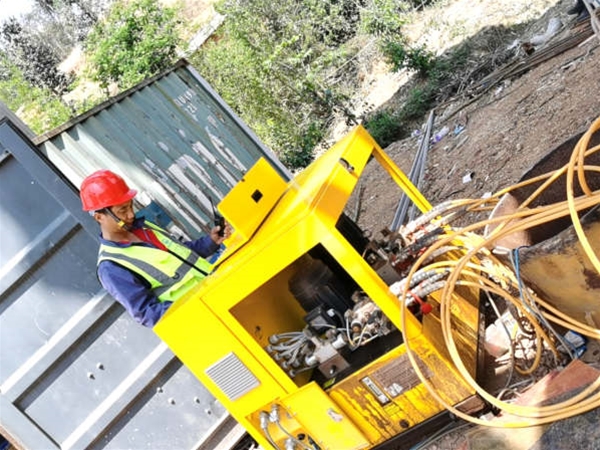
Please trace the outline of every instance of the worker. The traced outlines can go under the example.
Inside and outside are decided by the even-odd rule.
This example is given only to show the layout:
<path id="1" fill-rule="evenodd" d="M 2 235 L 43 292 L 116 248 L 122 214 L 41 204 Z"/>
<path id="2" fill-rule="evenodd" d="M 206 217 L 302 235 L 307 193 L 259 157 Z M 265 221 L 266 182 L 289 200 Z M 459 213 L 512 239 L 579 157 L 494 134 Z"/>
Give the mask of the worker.
<path id="1" fill-rule="evenodd" d="M 127 311 L 139 323 L 148 327 L 154 326 L 173 303 L 184 296 L 191 288 L 204 279 L 211 269 L 211 264 L 204 259 L 214 253 L 231 233 L 231 227 L 227 224 L 213 227 L 209 233 L 196 240 L 181 243 L 170 236 L 168 232 L 141 217 L 136 217 L 133 207 L 133 200 L 138 191 L 130 188 L 122 177 L 108 170 L 99 170 L 86 177 L 81 184 L 80 194 L 83 210 L 88 211 L 100 225 L 100 245 L 97 267 L 97 275 L 102 285 Z"/>

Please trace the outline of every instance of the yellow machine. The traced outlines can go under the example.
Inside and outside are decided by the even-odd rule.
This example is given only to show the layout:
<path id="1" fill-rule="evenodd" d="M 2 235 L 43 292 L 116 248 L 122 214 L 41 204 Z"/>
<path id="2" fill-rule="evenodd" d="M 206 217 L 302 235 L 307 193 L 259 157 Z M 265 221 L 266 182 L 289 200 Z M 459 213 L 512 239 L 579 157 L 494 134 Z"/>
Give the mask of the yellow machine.
<path id="1" fill-rule="evenodd" d="M 444 409 L 427 391 L 414 371 L 404 341 L 408 336 L 421 372 L 447 402 L 468 411 L 482 407 L 474 392 L 454 368 L 443 344 L 437 303 L 430 296 L 426 308 L 427 284 L 435 285 L 435 279 L 424 279 L 419 296 L 415 293 L 403 324 L 401 317 L 403 307 L 391 286 L 397 286 L 428 235 L 414 229 L 410 235 L 391 233 L 381 241 L 370 241 L 343 211 L 368 161 L 374 157 L 400 189 L 404 190 L 422 212 L 431 207 L 399 169 L 360 125 L 289 183 L 285 181 L 264 161 L 260 160 L 218 206 L 235 230 L 213 273 L 186 298 L 173 305 L 154 330 L 171 349 L 264 449 L 339 449 L 404 448 L 408 433 L 435 419 Z M 457 338 L 462 359 L 474 375 L 476 368 L 479 316 L 477 292 L 465 290 L 453 305 L 452 315 L 461 334 Z"/>

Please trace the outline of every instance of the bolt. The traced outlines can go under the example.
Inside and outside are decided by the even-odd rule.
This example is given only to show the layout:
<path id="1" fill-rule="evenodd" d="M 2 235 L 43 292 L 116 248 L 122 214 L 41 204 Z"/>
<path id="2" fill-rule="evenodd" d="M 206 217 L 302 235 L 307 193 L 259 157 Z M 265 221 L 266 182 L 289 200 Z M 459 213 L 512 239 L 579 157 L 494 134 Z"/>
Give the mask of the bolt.
<path id="1" fill-rule="evenodd" d="M 173 405 L 176 403 L 174 397 L 173 399 L 172 397 L 168 399 L 168 402 Z"/>
<path id="2" fill-rule="evenodd" d="M 100 370 L 104 370 L 104 366 L 103 364 L 99 362 L 100 363 L 97 363 L 96 367 Z"/>
<path id="3" fill-rule="evenodd" d="M 88 378 L 92 380 L 96 378 L 95 377 L 93 373 L 92 372 L 88 372 L 87 375 Z"/>
<path id="4" fill-rule="evenodd" d="M 200 398 L 196 396 L 195 398 L 194 396 L 194 402 L 199 404 L 200 402 Z"/>

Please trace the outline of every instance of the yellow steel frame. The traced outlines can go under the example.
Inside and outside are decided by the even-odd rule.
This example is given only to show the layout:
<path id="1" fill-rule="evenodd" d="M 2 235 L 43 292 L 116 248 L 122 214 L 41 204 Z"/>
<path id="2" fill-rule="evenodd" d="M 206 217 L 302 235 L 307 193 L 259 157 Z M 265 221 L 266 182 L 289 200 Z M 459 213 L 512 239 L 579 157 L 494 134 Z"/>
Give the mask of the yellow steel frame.
<path id="1" fill-rule="evenodd" d="M 268 412 L 275 404 L 281 411 L 281 420 L 286 430 L 311 436 L 322 449 L 340 450 L 370 448 L 440 412 L 441 408 L 421 385 L 396 398 L 387 405 L 381 405 L 360 381 L 404 354 L 404 345 L 399 346 L 328 389 L 311 382 L 307 372 L 293 379 L 265 351 L 270 334 L 302 330 L 305 313 L 289 291 L 287 282 L 301 267 L 302 260 L 310 250 L 318 246 L 324 248 L 356 282 L 400 330 L 401 306 L 383 281 L 337 229 L 336 224 L 368 161 L 374 157 L 422 211 L 430 210 L 430 204 L 360 125 L 290 182 L 283 182 L 275 171 L 263 163 L 257 164 L 219 205 L 220 211 L 240 229 L 227 243 L 227 250 L 211 275 L 188 296 L 174 304 L 154 329 L 157 334 L 212 393 L 264 448 L 270 448 L 269 440 L 261 427 L 260 412 Z M 427 336 L 422 324 L 409 314 L 407 326 L 402 332 L 413 339 L 411 346 L 430 368 L 435 383 L 450 402 L 458 403 L 472 393 L 443 354 Z M 269 426 L 271 438 L 282 449 L 288 436 L 277 427 Z"/>

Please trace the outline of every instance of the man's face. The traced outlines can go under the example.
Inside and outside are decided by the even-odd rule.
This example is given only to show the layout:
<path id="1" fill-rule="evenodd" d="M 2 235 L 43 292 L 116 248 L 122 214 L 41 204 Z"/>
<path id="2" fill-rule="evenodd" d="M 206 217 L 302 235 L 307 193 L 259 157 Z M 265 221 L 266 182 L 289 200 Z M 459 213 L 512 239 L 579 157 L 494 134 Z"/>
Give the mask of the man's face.
<path id="1" fill-rule="evenodd" d="M 132 225 L 135 218 L 135 214 L 133 208 L 133 201 L 131 200 L 124 203 L 110 207 L 110 209 L 116 217 L 124 222 L 126 227 Z M 115 219 L 105 212 L 97 212 L 94 216 L 101 226 L 103 231 L 118 232 L 123 230 Z"/>

